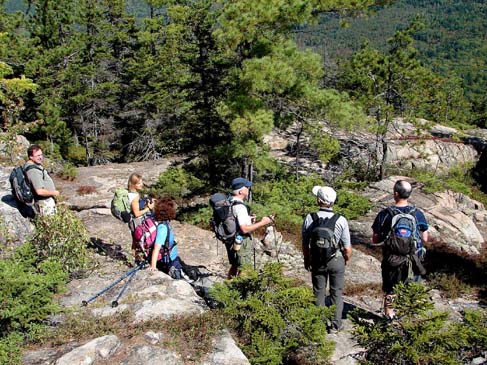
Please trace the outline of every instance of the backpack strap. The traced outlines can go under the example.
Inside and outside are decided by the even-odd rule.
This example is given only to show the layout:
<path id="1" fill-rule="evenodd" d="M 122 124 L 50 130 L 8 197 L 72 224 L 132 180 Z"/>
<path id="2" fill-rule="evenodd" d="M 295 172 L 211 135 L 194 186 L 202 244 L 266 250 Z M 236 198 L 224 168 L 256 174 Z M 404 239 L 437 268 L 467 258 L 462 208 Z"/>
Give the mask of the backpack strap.
<path id="1" fill-rule="evenodd" d="M 44 175 L 45 168 L 34 163 L 33 164 L 29 164 L 27 167 L 23 168 L 22 169 L 23 172 L 26 179 L 28 183 L 31 188 L 33 196 L 37 199 L 39 198 L 27 174 L 27 172 L 33 169 L 37 169 L 41 171 Z"/>
<path id="2" fill-rule="evenodd" d="M 336 223 L 341 216 L 341 215 L 337 213 L 335 214 L 331 217 L 329 218 L 330 220 L 330 224 L 333 224 L 334 229 L 336 225 Z"/>
<path id="3" fill-rule="evenodd" d="M 23 170 L 26 174 L 28 170 L 29 171 L 33 169 L 37 169 L 43 172 L 45 169 L 43 167 L 39 166 L 36 164 L 29 164 L 27 167 L 23 168 Z"/>

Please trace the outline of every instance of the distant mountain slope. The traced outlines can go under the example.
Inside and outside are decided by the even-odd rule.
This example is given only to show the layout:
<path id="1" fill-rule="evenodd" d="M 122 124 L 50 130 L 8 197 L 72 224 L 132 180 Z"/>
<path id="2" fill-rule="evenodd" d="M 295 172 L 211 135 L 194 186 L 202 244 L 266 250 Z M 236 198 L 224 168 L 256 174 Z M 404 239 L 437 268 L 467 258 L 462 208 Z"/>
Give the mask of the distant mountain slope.
<path id="1" fill-rule="evenodd" d="M 464 85 L 468 98 L 472 101 L 477 112 L 485 113 L 487 88 L 487 2 L 483 0 L 468 0 L 464 1 L 446 0 L 401 0 L 388 7 L 375 9 L 375 14 L 355 19 L 342 19 L 337 15 L 323 16 L 318 25 L 296 30 L 296 38 L 300 46 L 313 48 L 324 57 L 325 63 L 332 69 L 338 58 L 350 56 L 367 38 L 373 46 L 380 49 L 385 47 L 387 39 L 391 37 L 397 29 L 404 28 L 416 15 L 420 15 L 426 29 L 416 36 L 416 46 L 424 63 L 444 75 L 454 72 L 464 80 Z M 340 20 L 348 22 L 348 27 L 340 27 Z"/>

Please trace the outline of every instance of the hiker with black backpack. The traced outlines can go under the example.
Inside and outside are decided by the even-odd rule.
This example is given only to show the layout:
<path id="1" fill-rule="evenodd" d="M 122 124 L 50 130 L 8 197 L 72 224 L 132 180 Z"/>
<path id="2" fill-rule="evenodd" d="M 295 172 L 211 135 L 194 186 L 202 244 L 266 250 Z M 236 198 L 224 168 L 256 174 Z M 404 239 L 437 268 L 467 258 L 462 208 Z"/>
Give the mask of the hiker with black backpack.
<path id="1" fill-rule="evenodd" d="M 229 279 L 240 274 L 240 269 L 243 264 L 252 264 L 252 255 L 253 245 L 251 233 L 258 229 L 267 225 L 273 223 L 274 219 L 273 215 L 264 217 L 259 221 L 255 223 L 255 216 L 249 214 L 248 207 L 243 203 L 249 196 L 252 181 L 239 177 L 232 180 L 231 186 L 232 194 L 230 199 L 231 209 L 236 222 L 236 234 L 232 239 L 224 241 L 227 252 L 230 268 L 227 275 Z"/>
<path id="2" fill-rule="evenodd" d="M 28 158 L 29 160 L 25 163 L 23 168 L 28 179 L 32 187 L 34 199 L 35 211 L 41 215 L 53 215 L 56 211 L 56 204 L 55 197 L 59 196 L 60 192 L 56 189 L 53 181 L 46 169 L 42 165 L 44 158 L 42 150 L 40 146 L 34 144 L 29 147 L 27 151 Z"/>
<path id="3" fill-rule="evenodd" d="M 395 315 L 393 305 L 395 297 L 394 292 L 394 286 L 400 282 L 418 281 L 425 272 L 422 262 L 425 251 L 424 245 L 428 240 L 428 225 L 424 213 L 414 206 L 409 204 L 408 200 L 412 192 L 412 187 L 410 183 L 404 180 L 397 180 L 394 185 L 393 192 L 395 204 L 380 211 L 376 217 L 372 226 L 373 234 L 372 243 L 382 243 L 383 257 L 381 265 L 382 279 L 382 287 L 384 294 L 384 299 L 383 303 L 385 316 L 392 319 Z"/>
<path id="4" fill-rule="evenodd" d="M 348 221 L 342 216 L 333 212 L 333 206 L 336 199 L 336 191 L 329 186 L 314 186 L 312 192 L 315 196 L 319 208 L 317 212 L 309 214 L 305 217 L 302 228 L 302 248 L 304 259 L 304 266 L 307 271 L 311 271 L 312 284 L 317 306 L 326 306 L 326 288 L 329 281 L 330 300 L 331 304 L 336 306 L 334 317 L 328 329 L 330 333 L 336 333 L 342 329 L 343 300 L 342 295 L 344 285 L 345 267 L 351 257 L 352 253 Z"/>

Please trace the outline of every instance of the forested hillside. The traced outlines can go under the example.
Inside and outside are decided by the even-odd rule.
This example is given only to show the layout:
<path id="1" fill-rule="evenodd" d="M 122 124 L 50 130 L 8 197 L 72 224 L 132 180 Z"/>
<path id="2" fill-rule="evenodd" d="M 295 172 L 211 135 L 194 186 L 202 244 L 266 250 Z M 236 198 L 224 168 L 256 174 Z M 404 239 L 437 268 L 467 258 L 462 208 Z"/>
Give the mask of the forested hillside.
<path id="1" fill-rule="evenodd" d="M 285 128 L 292 123 L 298 126 L 296 136 L 298 155 L 302 133 L 307 134 L 307 146 L 325 163 L 339 153 L 339 142 L 322 128 L 360 128 L 365 125 L 372 127 L 384 149 L 383 136 L 393 117 L 420 118 L 461 128 L 483 123 L 485 100 L 482 79 L 485 75 L 483 53 L 486 45 L 478 43 L 485 20 L 480 16 L 485 9 L 481 2 L 455 6 L 451 3 L 426 2 L 420 7 L 411 2 L 399 2 L 389 7 L 378 7 L 389 1 L 308 1 L 304 7 L 300 1 L 221 1 L 218 7 L 210 0 L 186 1 L 57 0 L 5 1 L 0 18 L 0 47 L 3 123 L 7 144 L 14 133 L 21 133 L 42 144 L 53 158 L 66 160 L 76 165 L 101 164 L 111 161 L 148 160 L 169 153 L 191 153 L 200 157 L 199 175 L 203 180 L 216 183 L 230 166 L 239 174 L 247 176 L 257 169 L 262 175 L 276 167 L 266 152 L 262 137 L 273 128 Z M 351 24 L 349 28 L 340 28 L 337 13 Z M 454 55 L 451 50 L 451 42 L 462 45 Z M 357 47 L 366 37 L 371 39 L 361 48 Z M 421 20 L 412 16 L 418 12 L 425 14 Z M 469 13 L 469 30 L 463 29 Z M 466 57 L 475 50 L 478 57 Z M 337 64 L 340 56 L 350 57 Z"/>
<path id="2" fill-rule="evenodd" d="M 419 52 L 419 59 L 434 71 L 446 76 L 456 76 L 460 78 L 468 100 L 473 104 L 474 122 L 481 126 L 485 126 L 487 97 L 487 44 L 486 40 L 487 28 L 487 3 L 481 0 L 475 1 L 429 0 L 425 1 L 400 0 L 389 6 L 374 8 L 374 12 L 367 15 L 353 18 L 344 16 L 337 13 L 322 16 L 317 25 L 296 29 L 296 39 L 301 47 L 310 47 L 323 56 L 329 71 L 328 76 L 332 83 L 337 64 L 340 59 L 351 57 L 352 53 L 359 50 L 364 41 L 368 40 L 373 47 L 383 50 L 387 47 L 387 39 L 393 36 L 398 29 L 404 29 L 418 15 L 426 27 L 414 35 L 415 45 Z M 344 23 L 344 27 L 339 26 Z"/>

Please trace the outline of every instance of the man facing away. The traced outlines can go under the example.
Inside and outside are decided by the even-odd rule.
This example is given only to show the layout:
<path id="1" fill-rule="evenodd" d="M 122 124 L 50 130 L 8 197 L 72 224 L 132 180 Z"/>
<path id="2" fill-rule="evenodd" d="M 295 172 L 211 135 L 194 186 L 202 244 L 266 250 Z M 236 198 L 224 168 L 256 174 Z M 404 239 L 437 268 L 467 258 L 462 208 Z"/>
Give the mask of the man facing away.
<path id="1" fill-rule="evenodd" d="M 42 165 L 43 159 L 43 153 L 41 147 L 37 145 L 32 145 L 27 149 L 28 160 L 23 167 L 34 191 L 35 206 L 40 215 L 50 215 L 55 213 L 55 207 L 56 203 L 54 197 L 59 196 L 60 192 L 55 189 L 54 183 L 47 171 Z"/>
<path id="2" fill-rule="evenodd" d="M 237 227 L 237 232 L 236 236 L 237 240 L 243 239 L 241 242 L 229 242 L 225 243 L 227 251 L 229 262 L 231 266 L 228 273 L 229 278 L 239 275 L 241 266 L 245 264 L 251 264 L 252 260 L 252 252 L 253 246 L 251 233 L 256 230 L 273 222 L 273 216 L 263 217 L 259 222 L 255 222 L 255 216 L 249 215 L 248 209 L 244 202 L 248 196 L 253 183 L 243 178 L 239 177 L 232 180 L 231 188 L 232 192 L 231 200 L 233 213 L 236 219 Z"/>
<path id="3" fill-rule="evenodd" d="M 392 207 L 386 208 L 380 211 L 376 217 L 372 226 L 373 233 L 372 242 L 377 243 L 383 242 L 390 236 L 393 215 L 403 213 L 411 213 L 416 219 L 416 230 L 415 234 L 417 237 L 416 252 L 413 256 L 413 267 L 417 271 L 419 258 L 423 256 L 424 249 L 423 246 L 428 240 L 428 225 L 424 214 L 414 206 L 409 204 L 408 200 L 412 192 L 412 187 L 410 183 L 404 180 L 399 180 L 395 182 L 393 190 L 393 195 L 395 203 Z M 395 298 L 393 287 L 400 282 L 407 282 L 411 277 L 411 271 L 407 260 L 400 260 L 399 255 L 393 255 L 385 245 L 383 245 L 383 257 L 381 266 L 384 296 L 384 314 L 390 318 L 394 317 L 393 303 Z M 420 270 L 424 270 L 419 262 Z M 416 279 L 421 278 L 416 275 Z M 396 263 L 403 262 L 400 264 Z"/>
<path id="4" fill-rule="evenodd" d="M 333 206 L 336 199 L 336 194 L 335 190 L 327 186 L 314 186 L 312 192 L 316 197 L 319 210 L 314 214 L 309 214 L 305 217 L 302 228 L 302 248 L 304 259 L 304 263 L 306 270 L 311 271 L 313 290 L 316 300 L 316 305 L 321 306 L 325 306 L 326 290 L 328 280 L 330 288 L 330 303 L 336 306 L 334 317 L 331 324 L 330 332 L 338 332 L 342 327 L 343 300 L 342 295 L 344 284 L 345 266 L 350 259 L 352 254 L 352 250 L 348 223 L 345 217 L 333 213 Z M 317 226 L 326 219 L 330 219 L 329 223 L 333 226 L 334 242 L 333 254 L 328 258 L 316 257 L 318 251 L 314 247 L 314 233 Z"/>

